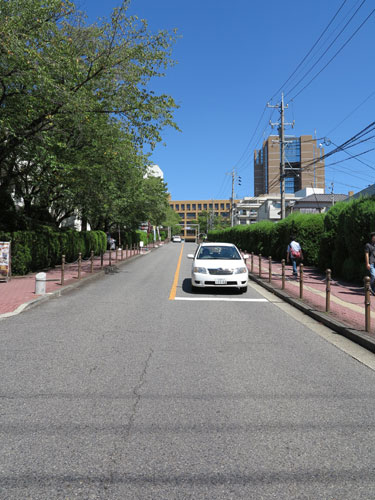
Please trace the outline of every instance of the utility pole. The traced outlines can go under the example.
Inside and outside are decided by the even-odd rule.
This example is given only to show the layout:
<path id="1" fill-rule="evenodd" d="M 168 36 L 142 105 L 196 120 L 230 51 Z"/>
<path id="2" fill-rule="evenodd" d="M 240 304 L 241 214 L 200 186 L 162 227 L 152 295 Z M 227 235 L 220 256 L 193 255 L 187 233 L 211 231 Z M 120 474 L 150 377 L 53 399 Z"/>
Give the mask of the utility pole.
<path id="1" fill-rule="evenodd" d="M 235 168 L 233 167 L 231 172 L 227 172 L 226 175 L 230 175 L 232 178 L 232 185 L 230 203 L 230 215 L 231 227 L 235 226 L 234 225 L 234 199 L 235 195 L 234 188 L 235 179 L 236 177 Z"/>
<path id="2" fill-rule="evenodd" d="M 235 226 L 234 225 L 234 190 L 235 174 L 235 170 L 233 167 L 232 171 L 231 176 L 232 174 L 232 182 L 231 201 L 231 227 Z"/>
<path id="3" fill-rule="evenodd" d="M 276 105 L 270 105 L 268 102 L 267 107 L 272 108 L 276 108 L 280 109 L 280 123 L 269 123 L 272 127 L 277 125 L 278 127 L 280 147 L 280 187 L 281 215 L 281 219 L 285 219 L 285 142 L 285 125 L 290 125 L 294 126 L 294 122 L 285 124 L 284 117 L 284 112 L 288 107 L 288 105 L 284 105 L 284 96 L 282 92 L 281 99 L 281 103 Z"/>
<path id="4" fill-rule="evenodd" d="M 334 196 L 334 184 L 335 183 L 331 182 L 331 195 L 332 205 L 333 207 L 335 203 Z"/>

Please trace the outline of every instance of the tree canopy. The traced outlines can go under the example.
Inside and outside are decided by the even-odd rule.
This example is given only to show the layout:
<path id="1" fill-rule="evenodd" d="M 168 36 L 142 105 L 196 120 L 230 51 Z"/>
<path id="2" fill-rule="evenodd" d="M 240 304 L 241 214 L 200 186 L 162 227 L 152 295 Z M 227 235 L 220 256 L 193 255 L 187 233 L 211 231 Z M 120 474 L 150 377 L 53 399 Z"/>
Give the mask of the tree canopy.
<path id="1" fill-rule="evenodd" d="M 146 21 L 128 15 L 129 0 L 124 0 L 118 8 L 114 9 L 110 18 L 88 25 L 85 15 L 77 10 L 73 2 L 66 0 L 0 0 L 0 195 L 7 223 L 27 226 L 32 221 L 48 221 L 57 225 L 76 212 L 94 227 L 103 229 L 115 223 L 133 228 L 146 217 L 158 221 L 164 218 L 168 206 L 166 186 L 144 176 L 151 159 L 144 152 L 144 147 L 154 148 L 161 139 L 164 127 L 178 128 L 173 119 L 173 112 L 177 107 L 172 97 L 153 93 L 150 83 L 153 78 L 163 76 L 166 69 L 173 64 L 170 53 L 177 34 L 163 31 L 151 34 Z M 0 216 L 0 226 L 5 226 L 4 217 Z"/>

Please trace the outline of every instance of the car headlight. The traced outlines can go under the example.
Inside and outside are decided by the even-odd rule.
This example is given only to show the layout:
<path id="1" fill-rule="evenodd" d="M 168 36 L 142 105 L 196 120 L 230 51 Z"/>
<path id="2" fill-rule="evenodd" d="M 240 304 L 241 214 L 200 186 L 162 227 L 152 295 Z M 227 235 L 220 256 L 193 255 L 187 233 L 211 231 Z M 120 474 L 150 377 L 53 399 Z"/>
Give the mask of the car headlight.
<path id="1" fill-rule="evenodd" d="M 240 274 L 245 273 L 247 272 L 247 268 L 245 267 L 238 267 L 240 268 L 236 268 L 234 271 L 234 274 Z"/>
<path id="2" fill-rule="evenodd" d="M 193 272 L 197 273 L 206 274 L 207 272 L 206 268 L 202 267 L 193 267 Z"/>

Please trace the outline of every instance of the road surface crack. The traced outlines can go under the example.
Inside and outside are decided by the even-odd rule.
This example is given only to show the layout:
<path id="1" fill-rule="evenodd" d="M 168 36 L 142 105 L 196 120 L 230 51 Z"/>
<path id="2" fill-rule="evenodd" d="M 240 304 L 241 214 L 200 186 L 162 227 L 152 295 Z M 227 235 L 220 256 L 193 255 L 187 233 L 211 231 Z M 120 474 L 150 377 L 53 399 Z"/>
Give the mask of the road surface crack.
<path id="1" fill-rule="evenodd" d="M 145 361 L 137 383 L 132 390 L 134 401 L 130 413 L 127 425 L 119 438 L 115 441 L 113 450 L 109 457 L 113 466 L 110 472 L 110 481 L 111 483 L 116 473 L 114 468 L 116 466 L 120 465 L 124 447 L 130 436 L 133 427 L 141 397 L 141 390 L 146 381 L 147 372 L 154 351 L 151 347 L 149 353 Z"/>

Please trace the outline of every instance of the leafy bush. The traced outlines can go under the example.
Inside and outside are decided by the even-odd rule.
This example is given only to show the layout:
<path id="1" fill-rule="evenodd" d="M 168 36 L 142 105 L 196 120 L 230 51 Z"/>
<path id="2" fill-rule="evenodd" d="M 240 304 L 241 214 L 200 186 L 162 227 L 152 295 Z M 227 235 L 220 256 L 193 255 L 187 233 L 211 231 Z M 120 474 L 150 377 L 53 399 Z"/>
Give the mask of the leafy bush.
<path id="1" fill-rule="evenodd" d="M 305 263 L 319 267 L 323 271 L 330 267 L 336 277 L 341 277 L 347 280 L 361 282 L 366 273 L 364 262 L 364 246 L 369 239 L 369 233 L 375 231 L 375 197 L 363 197 L 346 202 L 337 203 L 324 214 L 306 214 L 296 213 L 277 223 L 264 221 L 248 226 L 237 226 L 229 229 L 209 232 L 208 237 L 209 241 L 221 241 L 232 242 L 240 248 L 256 254 L 269 255 L 279 260 L 285 258 L 287 246 L 293 233 L 302 245 Z"/>
<path id="2" fill-rule="evenodd" d="M 65 254 L 67 262 L 71 262 L 77 259 L 79 251 L 83 257 L 89 256 L 92 249 L 96 255 L 106 250 L 106 237 L 105 233 L 101 231 L 77 232 L 71 229 L 66 229 L 59 231 L 55 231 L 49 227 L 45 226 L 40 226 L 32 231 L 19 231 L 11 233 L 0 233 L 0 241 L 11 241 L 12 269 L 12 273 L 16 275 L 23 275 L 32 271 L 37 271 L 46 268 L 53 267 L 61 262 L 61 256 Z"/>

